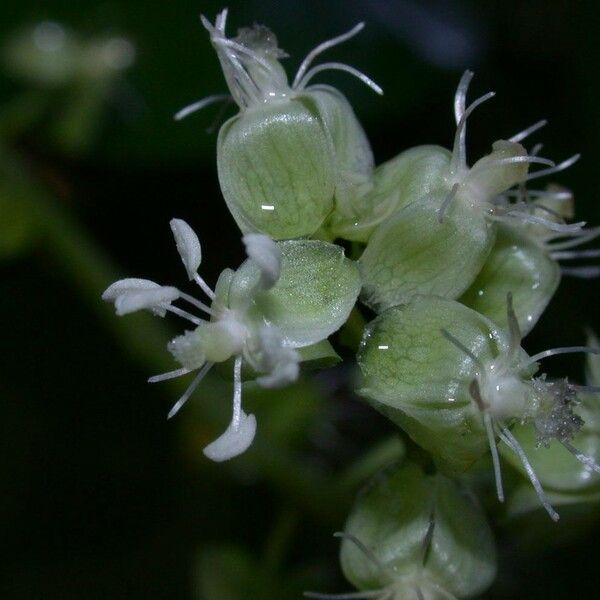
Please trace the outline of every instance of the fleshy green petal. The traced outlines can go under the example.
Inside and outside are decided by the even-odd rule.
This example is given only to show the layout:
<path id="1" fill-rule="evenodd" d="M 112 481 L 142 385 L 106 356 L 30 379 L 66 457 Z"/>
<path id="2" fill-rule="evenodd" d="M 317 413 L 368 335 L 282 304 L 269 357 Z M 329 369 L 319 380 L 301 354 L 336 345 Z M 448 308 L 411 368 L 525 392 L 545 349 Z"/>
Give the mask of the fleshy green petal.
<path id="1" fill-rule="evenodd" d="M 373 175 L 372 190 L 359 202 L 347 207 L 336 207 L 329 226 L 336 236 L 355 241 L 367 241 L 377 225 L 407 205 L 441 188 L 449 190 L 445 178 L 448 172 L 451 155 L 449 151 L 439 146 L 425 145 L 407 150 L 376 168 Z"/>
<path id="2" fill-rule="evenodd" d="M 409 462 L 377 477 L 359 496 L 351 512 L 345 527 L 345 533 L 354 537 L 368 549 L 385 569 L 382 573 L 348 537 L 342 541 L 341 562 L 345 576 L 359 589 L 374 589 L 394 584 L 394 589 L 413 595 L 415 585 L 425 588 L 436 583 L 459 598 L 470 597 L 482 591 L 490 585 L 496 573 L 496 551 L 491 531 L 479 506 L 460 488 L 452 481 L 440 475 L 428 476 L 415 464 Z M 407 589 L 402 589 L 403 578 L 407 583 Z"/>
<path id="3" fill-rule="evenodd" d="M 398 212 L 389 220 L 384 222 L 375 230 L 359 262 L 364 287 L 363 300 L 378 312 L 395 305 L 407 302 L 417 294 L 427 294 L 456 299 L 469 287 L 481 269 L 493 245 L 495 234 L 495 226 L 489 223 L 482 212 L 455 198 L 448 206 L 441 223 L 438 213 L 445 199 L 445 194 L 436 193 L 413 203 Z"/>
<path id="4" fill-rule="evenodd" d="M 507 339 L 490 320 L 457 302 L 433 297 L 419 296 L 408 305 L 388 309 L 367 326 L 358 355 L 358 362 L 363 378 L 360 394 L 368 399 L 371 404 L 406 431 L 415 442 L 431 453 L 442 468 L 451 472 L 460 472 L 468 469 L 487 448 L 481 416 L 468 391 L 477 368 L 472 359 L 443 336 L 442 328 L 450 333 L 483 362 L 491 359 L 507 349 Z"/>
<path id="5" fill-rule="evenodd" d="M 277 240 L 311 235 L 320 227 L 332 208 L 335 182 L 335 171 L 332 142 L 312 103 L 306 99 L 266 105 L 245 111 L 227 122 L 220 130 L 217 148 L 217 161 L 220 184 L 228 207 L 242 232 L 262 232 Z"/>
<path id="6" fill-rule="evenodd" d="M 252 314 L 259 320 L 264 319 L 279 330 L 287 346 L 298 347 L 310 345 L 325 339 L 343 325 L 354 305 L 360 289 L 360 280 L 356 264 L 345 256 L 341 247 L 323 241 L 311 240 L 292 240 L 279 243 L 282 258 L 280 278 L 272 289 L 256 294 Z M 229 303 L 232 310 L 241 309 L 248 305 L 248 296 L 255 287 L 260 273 L 253 261 L 247 260 L 236 272 L 231 285 Z"/>
<path id="7" fill-rule="evenodd" d="M 461 302 L 493 320 L 496 324 L 505 329 L 507 325 L 506 300 L 508 292 L 512 293 L 514 309 L 523 335 L 528 334 L 535 325 L 554 294 L 560 281 L 560 267 L 545 250 L 519 233 L 518 229 L 502 224 L 498 227 L 496 240 L 491 252 L 478 276 L 470 287 L 461 298 Z"/>

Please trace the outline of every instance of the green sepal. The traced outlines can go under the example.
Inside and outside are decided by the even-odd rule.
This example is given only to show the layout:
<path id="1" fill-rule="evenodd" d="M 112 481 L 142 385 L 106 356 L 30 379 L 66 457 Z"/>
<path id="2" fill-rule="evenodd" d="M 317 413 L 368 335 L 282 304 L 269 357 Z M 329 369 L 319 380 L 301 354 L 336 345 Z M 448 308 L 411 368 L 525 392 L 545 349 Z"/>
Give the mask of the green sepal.
<path id="1" fill-rule="evenodd" d="M 335 235 L 348 240 L 366 242 L 378 224 L 389 218 L 400 209 L 441 188 L 447 189 L 447 185 L 444 177 L 447 173 L 452 153 L 439 146 L 423 145 L 405 151 L 376 168 L 373 175 L 372 189 L 360 202 L 348 207 L 336 207 L 329 226 Z"/>
<path id="2" fill-rule="evenodd" d="M 378 312 L 390 307 L 407 302 L 417 294 L 429 294 L 453 299 L 459 297 L 471 284 L 481 269 L 493 245 L 495 236 L 495 225 L 487 220 L 483 212 L 456 198 L 449 205 L 440 223 L 439 211 L 446 197 L 445 193 L 437 192 L 405 207 L 388 220 L 379 225 L 371 237 L 359 263 L 364 288 L 362 296 L 365 303 Z"/>
<path id="3" fill-rule="evenodd" d="M 340 560 L 345 576 L 360 590 L 383 589 L 394 590 L 400 599 L 413 593 L 418 587 L 425 597 L 440 598 L 449 597 L 436 594 L 436 585 L 459 598 L 471 597 L 481 592 L 491 584 L 496 574 L 496 552 L 492 533 L 483 513 L 470 494 L 442 475 L 425 475 L 421 469 L 413 463 L 408 462 L 401 466 L 379 475 L 358 497 L 345 526 L 345 533 L 352 535 L 369 549 L 383 567 L 382 571 L 348 538 L 343 539 Z"/>
<path id="4" fill-rule="evenodd" d="M 360 288 L 360 279 L 356 263 L 345 257 L 342 247 L 324 241 L 312 240 L 289 240 L 278 243 L 281 250 L 281 275 L 274 287 L 266 291 L 258 292 L 254 298 L 256 313 L 278 329 L 287 345 L 294 347 L 308 346 L 325 339 L 342 326 L 347 319 L 356 301 Z M 252 260 L 246 260 L 236 272 L 230 288 L 229 305 L 233 310 L 247 305 L 252 290 L 256 289 L 260 276 L 258 268 Z"/>
<path id="5" fill-rule="evenodd" d="M 217 145 L 217 162 L 220 185 L 227 205 L 242 232 L 262 232 L 276 239 L 282 239 L 309 236 L 318 229 L 332 209 L 335 181 L 334 152 L 330 137 L 321 120 L 318 111 L 308 97 L 265 105 L 243 111 L 225 123 L 219 133 Z"/>
<path id="6" fill-rule="evenodd" d="M 483 362 L 493 359 L 508 348 L 506 336 L 489 319 L 454 301 L 433 297 L 419 296 L 407 305 L 388 309 L 366 327 L 357 358 L 362 375 L 362 386 L 357 392 L 363 396 L 377 409 L 406 431 L 415 442 L 430 453 L 440 468 L 449 473 L 464 472 L 488 449 L 480 413 L 469 393 L 469 386 L 474 378 L 477 367 L 471 358 L 444 337 L 442 329 L 448 331 Z"/>
<path id="7" fill-rule="evenodd" d="M 471 286 L 460 299 L 461 302 L 491 319 L 502 328 L 507 329 L 506 299 L 508 292 L 512 293 L 514 307 L 523 337 L 530 332 L 552 298 L 560 282 L 560 267 L 541 246 L 520 233 L 519 229 L 500 223 L 497 232 L 496 241 L 482 269 Z"/>

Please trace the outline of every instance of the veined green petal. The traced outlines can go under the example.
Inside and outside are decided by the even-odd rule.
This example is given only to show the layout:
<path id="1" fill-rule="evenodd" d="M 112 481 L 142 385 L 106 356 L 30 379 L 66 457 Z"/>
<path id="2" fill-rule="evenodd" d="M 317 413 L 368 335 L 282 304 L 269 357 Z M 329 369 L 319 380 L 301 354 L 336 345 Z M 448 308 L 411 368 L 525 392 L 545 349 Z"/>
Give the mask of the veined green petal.
<path id="1" fill-rule="evenodd" d="M 512 293 L 514 309 L 523 335 L 528 334 L 535 325 L 554 294 L 560 281 L 560 267 L 544 249 L 520 233 L 517 229 L 503 224 L 499 224 L 495 243 L 482 269 L 471 286 L 460 299 L 461 302 L 491 319 L 503 329 L 507 328 L 506 300 L 508 292 Z"/>
<path id="2" fill-rule="evenodd" d="M 256 293 L 254 299 L 256 314 L 278 329 L 288 346 L 299 347 L 310 345 L 325 339 L 343 325 L 355 304 L 360 288 L 360 278 L 356 264 L 344 256 L 343 248 L 327 242 L 315 240 L 291 240 L 278 243 L 282 253 L 281 275 L 274 287 L 266 291 Z M 230 290 L 230 305 L 233 310 L 247 305 L 258 280 L 259 272 L 252 261 L 247 261 L 236 271 Z"/>
<path id="3" fill-rule="evenodd" d="M 313 104 L 305 98 L 256 107 L 245 111 L 229 120 L 220 130 L 217 147 L 217 159 L 219 178 L 223 194 L 229 209 L 243 233 L 259 231 L 277 239 L 309 236 L 318 229 L 332 209 L 335 180 L 334 153 L 330 138 Z"/>
<path id="4" fill-rule="evenodd" d="M 446 196 L 438 192 L 408 205 L 378 227 L 373 234 L 359 262 L 364 287 L 363 296 L 364 302 L 379 312 L 392 306 L 407 302 L 417 294 L 427 294 L 456 299 L 469 287 L 481 269 L 493 245 L 495 234 L 495 225 L 487 221 L 482 211 L 473 209 L 466 203 L 457 198 L 450 202 L 440 223 L 439 213 Z"/>
<path id="5" fill-rule="evenodd" d="M 459 598 L 470 597 L 482 591 L 490 585 L 496 573 L 496 551 L 491 531 L 481 510 L 467 494 L 453 482 L 441 475 L 427 476 L 416 464 L 408 462 L 379 476 L 359 495 L 346 524 L 345 533 L 352 535 L 368 549 L 383 566 L 383 571 L 378 569 L 349 538 L 343 539 L 340 559 L 345 576 L 360 590 L 381 589 L 396 590 L 401 598 L 418 587 L 423 591 L 424 597 L 436 597 L 427 593 L 437 585 Z"/>
<path id="6" fill-rule="evenodd" d="M 440 188 L 449 190 L 445 178 L 447 174 L 452 153 L 439 146 L 425 145 L 407 150 L 379 166 L 374 171 L 372 189 L 360 202 L 345 206 L 337 206 L 331 218 L 330 228 L 336 236 L 355 241 L 367 241 L 378 224 L 391 216 L 400 209 Z"/>
<path id="7" fill-rule="evenodd" d="M 415 442 L 432 454 L 440 467 L 451 472 L 463 472 L 488 449 L 481 417 L 468 389 L 477 368 L 472 359 L 443 336 L 442 329 L 446 330 L 483 362 L 493 359 L 508 347 L 506 336 L 487 318 L 454 301 L 433 297 L 417 296 L 407 305 L 392 308 L 382 313 L 366 328 L 358 355 L 358 363 L 364 378 L 359 392 L 376 408 L 407 432 Z"/>
<path id="8" fill-rule="evenodd" d="M 336 210 L 344 211 L 345 207 L 352 206 L 361 202 L 366 193 L 372 188 L 371 180 L 374 168 L 374 159 L 369 141 L 349 102 L 339 91 L 330 86 L 319 85 L 308 88 L 305 93 L 315 102 L 322 120 L 331 137 L 334 146 L 336 169 L 336 179 L 335 198 Z"/>

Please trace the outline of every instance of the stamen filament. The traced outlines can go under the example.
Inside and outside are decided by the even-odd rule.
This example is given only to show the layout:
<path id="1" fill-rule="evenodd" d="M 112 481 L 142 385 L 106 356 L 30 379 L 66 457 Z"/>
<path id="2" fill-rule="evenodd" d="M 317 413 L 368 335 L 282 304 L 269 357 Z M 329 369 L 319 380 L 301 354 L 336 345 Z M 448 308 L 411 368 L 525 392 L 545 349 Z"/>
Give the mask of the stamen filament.
<path id="1" fill-rule="evenodd" d="M 302 62 L 297 72 L 292 85 L 292 88 L 296 88 L 310 65 L 317 56 L 333 46 L 338 45 L 348 40 L 358 34 L 364 27 L 364 22 L 360 22 L 350 30 L 347 32 L 331 39 L 321 43 L 311 51 L 310 51 Z"/>
<path id="2" fill-rule="evenodd" d="M 167 419 L 170 419 L 177 414 L 177 413 L 187 401 L 205 376 L 213 365 L 213 362 L 206 362 L 200 369 L 198 373 L 188 388 L 180 398 L 173 406 L 167 415 Z"/>
<path id="3" fill-rule="evenodd" d="M 466 70 L 461 77 L 455 94 L 454 103 L 455 120 L 457 125 L 457 127 L 465 111 L 467 91 L 474 74 L 471 70 Z"/>
<path id="4" fill-rule="evenodd" d="M 211 104 L 222 101 L 228 100 L 231 96 L 227 94 L 216 94 L 204 98 L 181 109 L 173 116 L 174 120 L 179 121 Z"/>
<path id="5" fill-rule="evenodd" d="M 536 131 L 544 127 L 549 122 L 545 119 L 542 119 L 518 133 L 510 137 L 508 141 L 517 143 L 521 141 Z"/>
<path id="6" fill-rule="evenodd" d="M 483 368 L 483 364 L 473 352 L 472 352 L 456 338 L 445 329 L 441 329 L 441 332 L 444 337 L 470 358 L 472 359 L 475 364 L 481 368 Z"/>
<path id="7" fill-rule="evenodd" d="M 310 80 L 318 73 L 325 70 L 339 70 L 347 72 L 356 77 L 379 95 L 383 95 L 383 89 L 366 75 L 353 67 L 342 63 L 332 62 L 330 63 L 324 63 L 310 69 L 296 87 L 299 90 L 303 90 Z"/>
<path id="8" fill-rule="evenodd" d="M 204 320 L 196 317 L 190 313 L 177 307 L 169 305 L 171 306 L 166 307 L 166 310 L 191 322 L 196 325 L 200 325 Z"/>
<path id="9" fill-rule="evenodd" d="M 561 267 L 561 272 L 563 275 L 575 277 L 582 279 L 592 279 L 600 276 L 600 266 L 583 266 L 581 267 Z"/>
<path id="10" fill-rule="evenodd" d="M 214 300 L 216 296 L 212 289 L 208 286 L 202 277 L 197 273 L 194 276 L 194 280 L 211 300 Z"/>
<path id="11" fill-rule="evenodd" d="M 155 383 L 179 377 L 187 374 L 191 372 L 190 369 L 184 368 L 180 368 L 180 369 L 153 376 L 148 379 L 148 383 Z"/>
<path id="12" fill-rule="evenodd" d="M 591 241 L 600 235 L 600 227 L 596 227 L 585 230 L 585 228 L 572 233 L 573 239 L 563 241 L 553 242 L 551 241 L 563 237 L 566 235 L 561 233 L 547 237 L 550 242 L 546 244 L 547 248 L 553 250 L 563 250 L 579 246 Z"/>
<path id="13" fill-rule="evenodd" d="M 505 212 L 505 216 L 516 218 L 530 223 L 542 225 L 553 231 L 563 234 L 567 234 L 576 233 L 584 227 L 586 223 L 585 221 L 569 224 L 557 223 L 544 218 L 517 210 L 509 210 Z"/>
<path id="14" fill-rule="evenodd" d="M 485 411 L 483 418 L 493 463 L 497 495 L 499 502 L 504 502 L 504 495 L 500 460 L 491 418 L 490 414 Z"/>
<path id="15" fill-rule="evenodd" d="M 526 181 L 530 181 L 534 179 L 557 173 L 566 169 L 573 165 L 582 156 L 579 154 L 575 154 L 575 155 L 553 167 L 545 169 L 532 173 L 527 176 Z"/>
<path id="16" fill-rule="evenodd" d="M 600 466 L 590 457 L 581 452 L 573 446 L 567 441 L 560 440 L 560 443 L 571 453 L 585 466 L 600 474 Z"/>
<path id="17" fill-rule="evenodd" d="M 527 360 L 519 365 L 519 369 L 525 368 L 534 363 L 551 356 L 572 353 L 579 353 L 579 352 L 595 354 L 600 354 L 600 348 L 592 348 L 588 346 L 575 346 L 573 347 L 562 347 L 546 350 L 538 353 L 532 356 Z"/>
<path id="18" fill-rule="evenodd" d="M 588 250 L 555 252 L 551 252 L 551 257 L 556 260 L 571 260 L 583 258 L 595 258 L 600 257 L 600 249 L 592 249 Z"/>
<path id="19" fill-rule="evenodd" d="M 466 121 L 469 116 L 479 105 L 495 96 L 495 92 L 490 92 L 476 100 L 464 111 L 458 123 L 455 135 L 452 159 L 450 167 L 451 173 L 456 174 L 461 170 L 465 170 L 467 165 L 466 160 Z"/>
<path id="20" fill-rule="evenodd" d="M 234 384 L 233 407 L 232 425 L 234 430 L 238 431 L 240 426 L 242 410 L 241 404 L 242 394 L 242 384 L 241 377 L 242 357 L 237 355 L 234 362 Z"/>
<path id="21" fill-rule="evenodd" d="M 472 169 L 471 173 L 479 173 L 483 171 L 499 167 L 504 165 L 522 163 L 530 163 L 541 164 L 549 166 L 553 166 L 556 164 L 552 161 L 544 158 L 529 155 L 527 156 L 517 156 L 502 158 L 482 164 Z"/>
<path id="22" fill-rule="evenodd" d="M 532 484 L 541 503 L 553 521 L 557 522 L 560 518 L 559 514 L 554 510 L 549 501 L 538 478 L 533 469 L 525 453 L 520 445 L 508 428 L 502 426 L 499 434 L 501 438 L 518 456 Z"/>
<path id="23" fill-rule="evenodd" d="M 452 200 L 454 199 L 460 186 L 460 183 L 455 183 L 450 191 L 444 200 L 441 205 L 437 210 L 438 218 L 438 222 L 442 223 L 447 209 Z"/>
<path id="24" fill-rule="evenodd" d="M 180 298 L 188 302 L 197 308 L 212 316 L 215 316 L 215 312 L 207 305 L 188 294 L 180 291 Z"/>

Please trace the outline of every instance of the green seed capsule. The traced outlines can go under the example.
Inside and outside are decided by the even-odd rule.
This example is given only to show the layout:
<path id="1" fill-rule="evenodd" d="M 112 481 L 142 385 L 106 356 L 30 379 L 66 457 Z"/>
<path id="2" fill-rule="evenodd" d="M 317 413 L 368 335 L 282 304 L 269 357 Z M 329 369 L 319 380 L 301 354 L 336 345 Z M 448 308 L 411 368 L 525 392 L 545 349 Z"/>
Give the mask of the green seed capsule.
<path id="1" fill-rule="evenodd" d="M 328 63 L 309 68 L 313 59 L 326 49 L 349 38 L 361 29 L 361 24 L 346 34 L 318 46 L 305 58 L 291 86 L 279 60 L 285 56 L 272 32 L 263 26 L 241 29 L 235 39 L 225 37 L 226 10 L 218 15 L 214 26 L 203 17 L 203 23 L 209 32 L 232 96 L 241 112 L 222 126 L 217 145 L 217 161 L 220 184 L 228 207 L 243 232 L 260 231 L 276 239 L 310 236 L 320 229 L 336 203 L 343 206 L 364 195 L 370 187 L 373 158 L 369 143 L 348 102 L 338 91 L 326 86 L 306 87 L 310 79 L 324 69 L 341 69 L 357 76 L 377 92 L 382 92 L 371 80 L 351 67 L 337 63 Z M 222 97 L 214 95 L 178 113 L 177 119 Z"/>
<path id="2" fill-rule="evenodd" d="M 495 243 L 482 269 L 471 286 L 460 299 L 461 302 L 491 319 L 503 329 L 507 329 L 506 298 L 508 292 L 512 293 L 521 331 L 524 336 L 531 331 L 553 296 L 560 282 L 560 268 L 545 249 L 521 233 L 520 229 L 500 223 Z"/>
<path id="3" fill-rule="evenodd" d="M 371 591 L 373 595 L 365 596 L 400 600 L 416 598 L 438 599 L 457 598 L 469 598 L 482 592 L 492 583 L 496 573 L 496 552 L 492 533 L 483 513 L 470 494 L 442 475 L 426 475 L 415 464 L 407 463 L 379 476 L 359 496 L 346 523 L 341 549 L 341 565 L 347 579 L 360 590 Z M 381 596 L 375 596 L 375 590 L 381 590 Z"/>
<path id="4" fill-rule="evenodd" d="M 475 107 L 493 95 L 489 93 L 465 109 L 465 94 L 472 74 L 467 71 L 459 85 L 455 100 L 457 129 L 452 153 L 435 146 L 416 148 L 401 155 L 382 171 L 371 194 L 374 202 L 364 205 L 364 211 L 355 222 L 350 219 L 341 230 L 353 239 L 363 240 L 372 232 L 360 264 L 365 284 L 365 299 L 370 306 L 379 311 L 399 303 L 406 302 L 416 294 L 432 294 L 456 299 L 471 285 L 493 246 L 497 219 L 505 218 L 506 207 L 498 207 L 498 195 L 518 183 L 526 180 L 529 162 L 549 162 L 528 155 L 524 147 L 516 141 L 498 141 L 493 144 L 491 153 L 477 161 L 472 167 L 467 166 L 465 138 L 466 119 Z"/>

